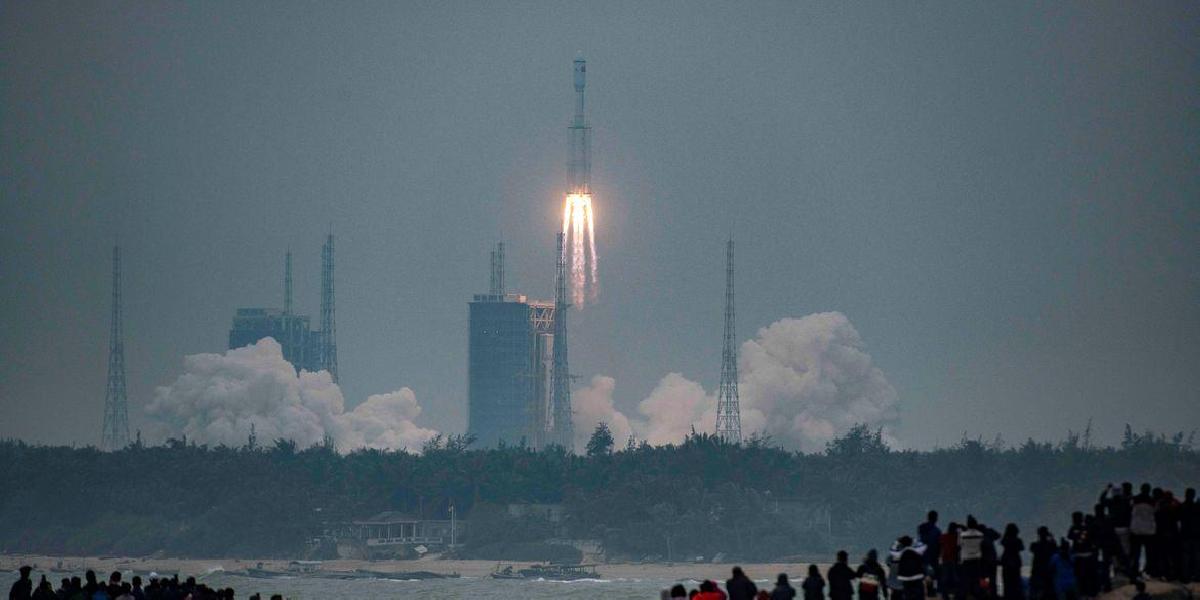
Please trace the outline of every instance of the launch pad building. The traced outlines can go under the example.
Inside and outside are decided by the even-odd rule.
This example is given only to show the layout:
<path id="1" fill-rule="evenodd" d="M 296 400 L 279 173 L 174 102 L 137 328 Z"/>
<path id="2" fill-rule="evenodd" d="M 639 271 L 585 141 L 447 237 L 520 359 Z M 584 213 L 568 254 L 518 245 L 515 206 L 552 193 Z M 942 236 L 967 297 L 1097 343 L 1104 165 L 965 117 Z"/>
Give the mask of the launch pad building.
<path id="1" fill-rule="evenodd" d="M 517 294 L 478 294 L 469 305 L 468 378 L 468 431 L 481 447 L 494 447 L 502 442 L 512 445 L 523 443 L 536 449 L 545 445 L 550 411 L 551 374 L 553 355 L 553 327 L 555 307 L 553 303 L 534 301 Z"/>

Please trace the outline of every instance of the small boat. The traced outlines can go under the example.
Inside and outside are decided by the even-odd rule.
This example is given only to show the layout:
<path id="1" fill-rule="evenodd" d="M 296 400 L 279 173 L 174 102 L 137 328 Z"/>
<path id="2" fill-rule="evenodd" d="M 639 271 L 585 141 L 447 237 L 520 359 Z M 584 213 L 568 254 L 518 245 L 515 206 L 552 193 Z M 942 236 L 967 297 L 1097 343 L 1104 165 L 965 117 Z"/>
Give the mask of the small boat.
<path id="1" fill-rule="evenodd" d="M 498 565 L 490 575 L 491 578 L 498 579 L 524 579 L 526 578 L 516 571 L 512 565 L 508 565 L 502 566 Z"/>
<path id="2" fill-rule="evenodd" d="M 273 571 L 265 569 L 253 568 L 247 568 L 240 574 L 246 577 L 265 579 L 274 579 L 288 577 L 294 576 L 285 572 L 277 571 Z"/>
<path id="3" fill-rule="evenodd" d="M 535 564 L 527 568 L 518 570 L 509 565 L 502 568 L 498 566 L 490 577 L 497 579 L 541 579 L 551 581 L 571 581 L 585 579 L 596 579 L 600 577 L 596 570 L 596 565 L 588 564 L 578 564 L 574 565 L 551 563 Z"/>
<path id="4" fill-rule="evenodd" d="M 287 571 L 289 574 L 300 575 L 310 575 L 319 571 L 322 565 L 322 561 L 291 561 L 287 567 Z"/>
<path id="5" fill-rule="evenodd" d="M 354 572 L 363 575 L 369 578 L 401 580 L 424 580 L 454 578 L 460 577 L 458 573 L 448 574 L 450 575 L 428 571 L 407 571 L 393 572 L 358 569 Z"/>
<path id="6" fill-rule="evenodd" d="M 281 571 L 274 571 L 263 568 L 263 563 L 259 562 L 255 567 L 246 567 L 240 574 L 244 576 L 253 578 L 270 579 L 289 577 L 295 576 L 295 574 Z"/>

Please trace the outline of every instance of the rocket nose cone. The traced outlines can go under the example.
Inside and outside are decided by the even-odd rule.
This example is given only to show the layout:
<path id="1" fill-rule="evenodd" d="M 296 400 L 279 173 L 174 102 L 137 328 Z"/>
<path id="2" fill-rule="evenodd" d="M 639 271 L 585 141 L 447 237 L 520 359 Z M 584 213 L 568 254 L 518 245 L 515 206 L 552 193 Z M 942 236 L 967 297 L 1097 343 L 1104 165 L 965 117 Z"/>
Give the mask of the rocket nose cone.
<path id="1" fill-rule="evenodd" d="M 575 62 L 583 62 L 585 61 L 584 56 L 581 50 L 579 52 L 578 50 L 575 58 Z"/>
<path id="2" fill-rule="evenodd" d="M 574 86 L 577 91 L 582 92 L 585 85 L 586 73 L 586 63 L 582 56 L 581 52 L 574 62 Z"/>

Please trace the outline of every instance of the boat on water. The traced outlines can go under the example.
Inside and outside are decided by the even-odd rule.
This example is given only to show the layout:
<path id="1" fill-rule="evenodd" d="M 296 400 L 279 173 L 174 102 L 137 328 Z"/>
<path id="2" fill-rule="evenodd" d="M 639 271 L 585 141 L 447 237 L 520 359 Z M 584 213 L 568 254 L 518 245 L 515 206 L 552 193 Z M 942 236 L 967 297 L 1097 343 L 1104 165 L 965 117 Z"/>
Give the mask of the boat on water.
<path id="1" fill-rule="evenodd" d="M 552 581 L 571 581 L 585 579 L 596 579 L 600 577 L 596 570 L 596 564 L 570 564 L 544 563 L 542 564 L 534 564 L 527 568 L 517 569 L 511 565 L 498 566 L 490 576 L 495 579 L 540 579 Z"/>
<path id="2" fill-rule="evenodd" d="M 319 572 L 323 563 L 320 561 L 301 561 L 297 560 L 289 563 L 287 567 L 287 573 L 295 575 L 310 575 Z"/>
<path id="3" fill-rule="evenodd" d="M 281 571 L 277 571 L 265 568 L 263 562 L 259 562 L 253 567 L 247 567 L 239 573 L 235 572 L 246 577 L 264 579 L 272 579 L 294 577 L 298 574 L 295 572 Z"/>
<path id="4" fill-rule="evenodd" d="M 423 580 L 457 578 L 461 576 L 457 572 L 448 574 L 425 571 L 382 571 L 363 569 L 357 569 L 352 571 L 317 571 L 308 576 L 315 578 L 347 580 L 374 579 L 409 580 Z"/>
<path id="5" fill-rule="evenodd" d="M 294 577 L 294 574 L 282 571 L 276 571 L 255 567 L 248 567 L 239 573 L 235 573 L 246 577 L 262 579 L 276 579 L 281 578 Z"/>
<path id="6" fill-rule="evenodd" d="M 517 572 L 512 565 L 506 565 L 502 566 L 498 565 L 490 575 L 491 578 L 498 579 L 524 579 L 524 577 Z"/>
<path id="7" fill-rule="evenodd" d="M 415 580 L 444 579 L 461 577 L 457 572 L 449 574 L 438 573 L 429 571 L 404 571 L 394 572 L 359 569 L 355 572 L 371 578 L 384 579 Z"/>

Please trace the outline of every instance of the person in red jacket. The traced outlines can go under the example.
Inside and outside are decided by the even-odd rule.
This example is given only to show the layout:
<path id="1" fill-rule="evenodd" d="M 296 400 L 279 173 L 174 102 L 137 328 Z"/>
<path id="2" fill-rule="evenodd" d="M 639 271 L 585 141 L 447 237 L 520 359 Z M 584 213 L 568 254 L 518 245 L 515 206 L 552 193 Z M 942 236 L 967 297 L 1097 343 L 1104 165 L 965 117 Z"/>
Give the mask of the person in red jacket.
<path id="1" fill-rule="evenodd" d="M 710 580 L 707 580 L 700 584 L 700 591 L 694 598 L 694 600 L 727 600 L 726 594 L 720 590 L 716 583 Z"/>
<path id="2" fill-rule="evenodd" d="M 938 587 L 942 600 L 950 600 L 951 595 L 959 589 L 959 575 L 958 564 L 959 560 L 958 543 L 958 536 L 963 526 L 955 522 L 951 522 L 940 538 L 939 546 L 940 556 L 940 566 Z"/>

